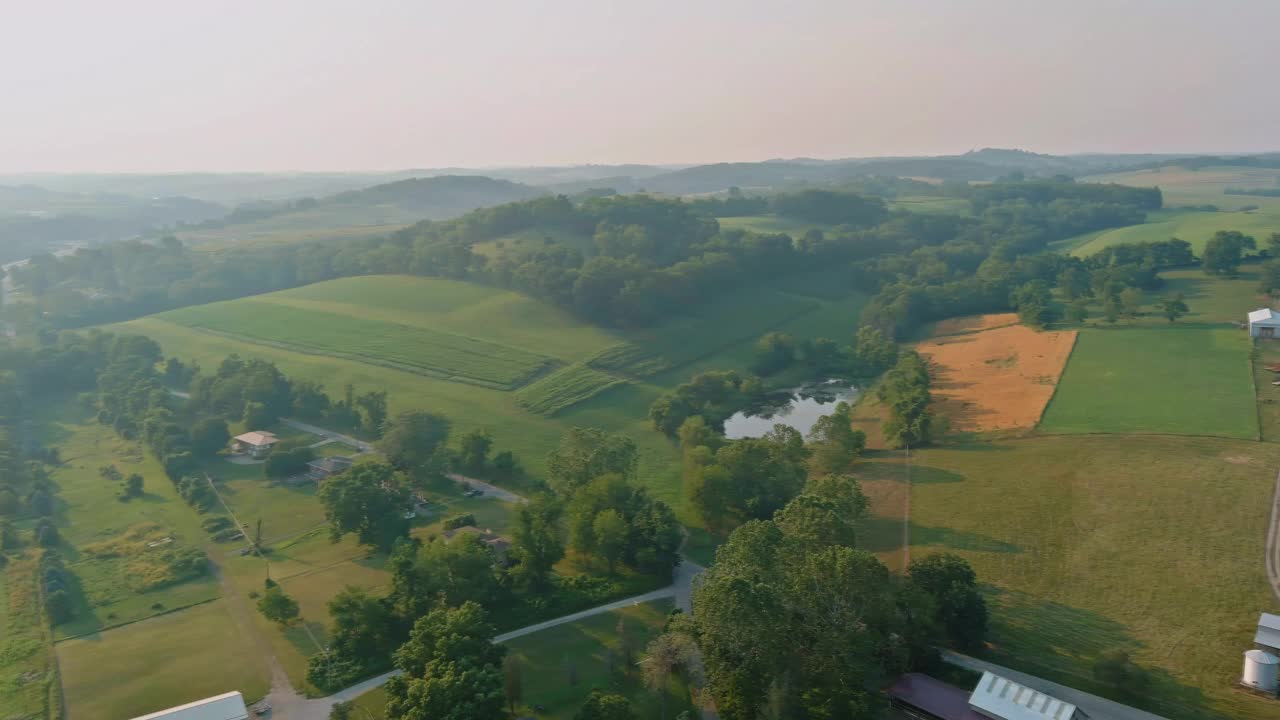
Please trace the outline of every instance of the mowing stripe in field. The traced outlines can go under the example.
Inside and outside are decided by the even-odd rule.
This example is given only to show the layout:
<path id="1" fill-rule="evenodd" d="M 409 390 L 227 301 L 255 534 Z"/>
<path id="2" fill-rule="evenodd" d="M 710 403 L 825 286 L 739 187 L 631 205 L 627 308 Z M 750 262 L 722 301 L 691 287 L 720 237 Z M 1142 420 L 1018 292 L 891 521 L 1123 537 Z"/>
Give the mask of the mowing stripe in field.
<path id="1" fill-rule="evenodd" d="M 1126 327 L 1082 330 L 1057 389 L 1038 429 L 1046 433 L 1117 433 L 1144 432 L 1256 439 L 1259 431 L 1251 376 L 1248 335 L 1238 329 L 1202 326 L 1173 326 L 1165 327 Z"/>
<path id="2" fill-rule="evenodd" d="M 243 300 L 186 308 L 158 315 L 163 320 L 248 341 L 313 354 L 323 354 L 431 374 L 446 379 L 475 382 L 503 389 L 515 388 L 528 382 L 555 362 L 552 358 L 523 350 L 461 335 L 394 323 L 249 300 Z"/>

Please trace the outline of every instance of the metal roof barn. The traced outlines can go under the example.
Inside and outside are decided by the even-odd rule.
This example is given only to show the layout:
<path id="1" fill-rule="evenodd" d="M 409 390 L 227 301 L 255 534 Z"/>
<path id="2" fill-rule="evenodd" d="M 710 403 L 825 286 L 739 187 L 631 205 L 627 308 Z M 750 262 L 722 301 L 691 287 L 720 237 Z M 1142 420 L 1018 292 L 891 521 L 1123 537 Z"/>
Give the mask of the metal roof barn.
<path id="1" fill-rule="evenodd" d="M 1280 616 L 1268 613 L 1262 613 L 1258 622 L 1257 631 L 1254 640 L 1255 644 L 1275 650 L 1280 650 Z"/>
<path id="2" fill-rule="evenodd" d="M 249 713 L 240 692 L 233 691 L 224 694 L 211 697 L 134 718 L 132 720 L 248 720 Z"/>
<path id="3" fill-rule="evenodd" d="M 982 714 L 998 720 L 1077 720 L 1086 717 L 1076 706 L 1019 684 L 1001 676 L 985 672 L 969 698 L 969 705 Z"/>

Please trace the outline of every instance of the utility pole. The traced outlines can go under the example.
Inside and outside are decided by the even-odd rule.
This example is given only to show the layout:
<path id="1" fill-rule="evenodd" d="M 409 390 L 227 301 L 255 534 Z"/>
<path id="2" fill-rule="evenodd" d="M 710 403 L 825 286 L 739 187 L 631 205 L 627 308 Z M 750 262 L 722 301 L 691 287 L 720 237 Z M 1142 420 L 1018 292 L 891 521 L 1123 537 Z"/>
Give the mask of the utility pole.
<path id="1" fill-rule="evenodd" d="M 909 442 L 904 440 L 906 468 L 905 473 L 905 490 L 903 532 L 903 567 L 904 573 L 910 563 L 910 541 L 909 532 L 910 524 L 911 484 L 911 462 Z"/>

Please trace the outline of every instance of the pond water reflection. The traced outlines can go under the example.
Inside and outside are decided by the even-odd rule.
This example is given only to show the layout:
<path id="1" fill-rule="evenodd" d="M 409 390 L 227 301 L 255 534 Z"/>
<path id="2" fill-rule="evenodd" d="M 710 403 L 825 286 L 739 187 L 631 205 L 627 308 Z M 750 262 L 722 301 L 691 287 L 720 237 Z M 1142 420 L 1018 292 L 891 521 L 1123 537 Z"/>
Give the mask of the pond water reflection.
<path id="1" fill-rule="evenodd" d="M 737 413 L 725 421 L 725 436 L 730 439 L 761 437 L 772 429 L 775 424 L 784 424 L 806 435 L 820 417 L 831 412 L 838 401 L 854 402 L 861 391 L 840 381 L 831 381 L 782 391 L 762 404 Z"/>

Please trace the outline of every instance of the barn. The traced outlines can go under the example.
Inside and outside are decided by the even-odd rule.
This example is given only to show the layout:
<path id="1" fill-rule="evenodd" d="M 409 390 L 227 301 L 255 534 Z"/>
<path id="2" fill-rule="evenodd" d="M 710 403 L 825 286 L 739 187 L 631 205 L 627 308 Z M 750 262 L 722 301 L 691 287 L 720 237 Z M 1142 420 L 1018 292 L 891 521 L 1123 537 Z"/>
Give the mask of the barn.
<path id="1" fill-rule="evenodd" d="M 1280 314 L 1269 308 L 1263 308 L 1248 313 L 1248 325 L 1249 333 L 1252 337 L 1269 338 L 1280 337 Z"/>
<path id="2" fill-rule="evenodd" d="M 240 692 L 234 691 L 137 717 L 132 720 L 248 720 L 249 712 Z"/>

